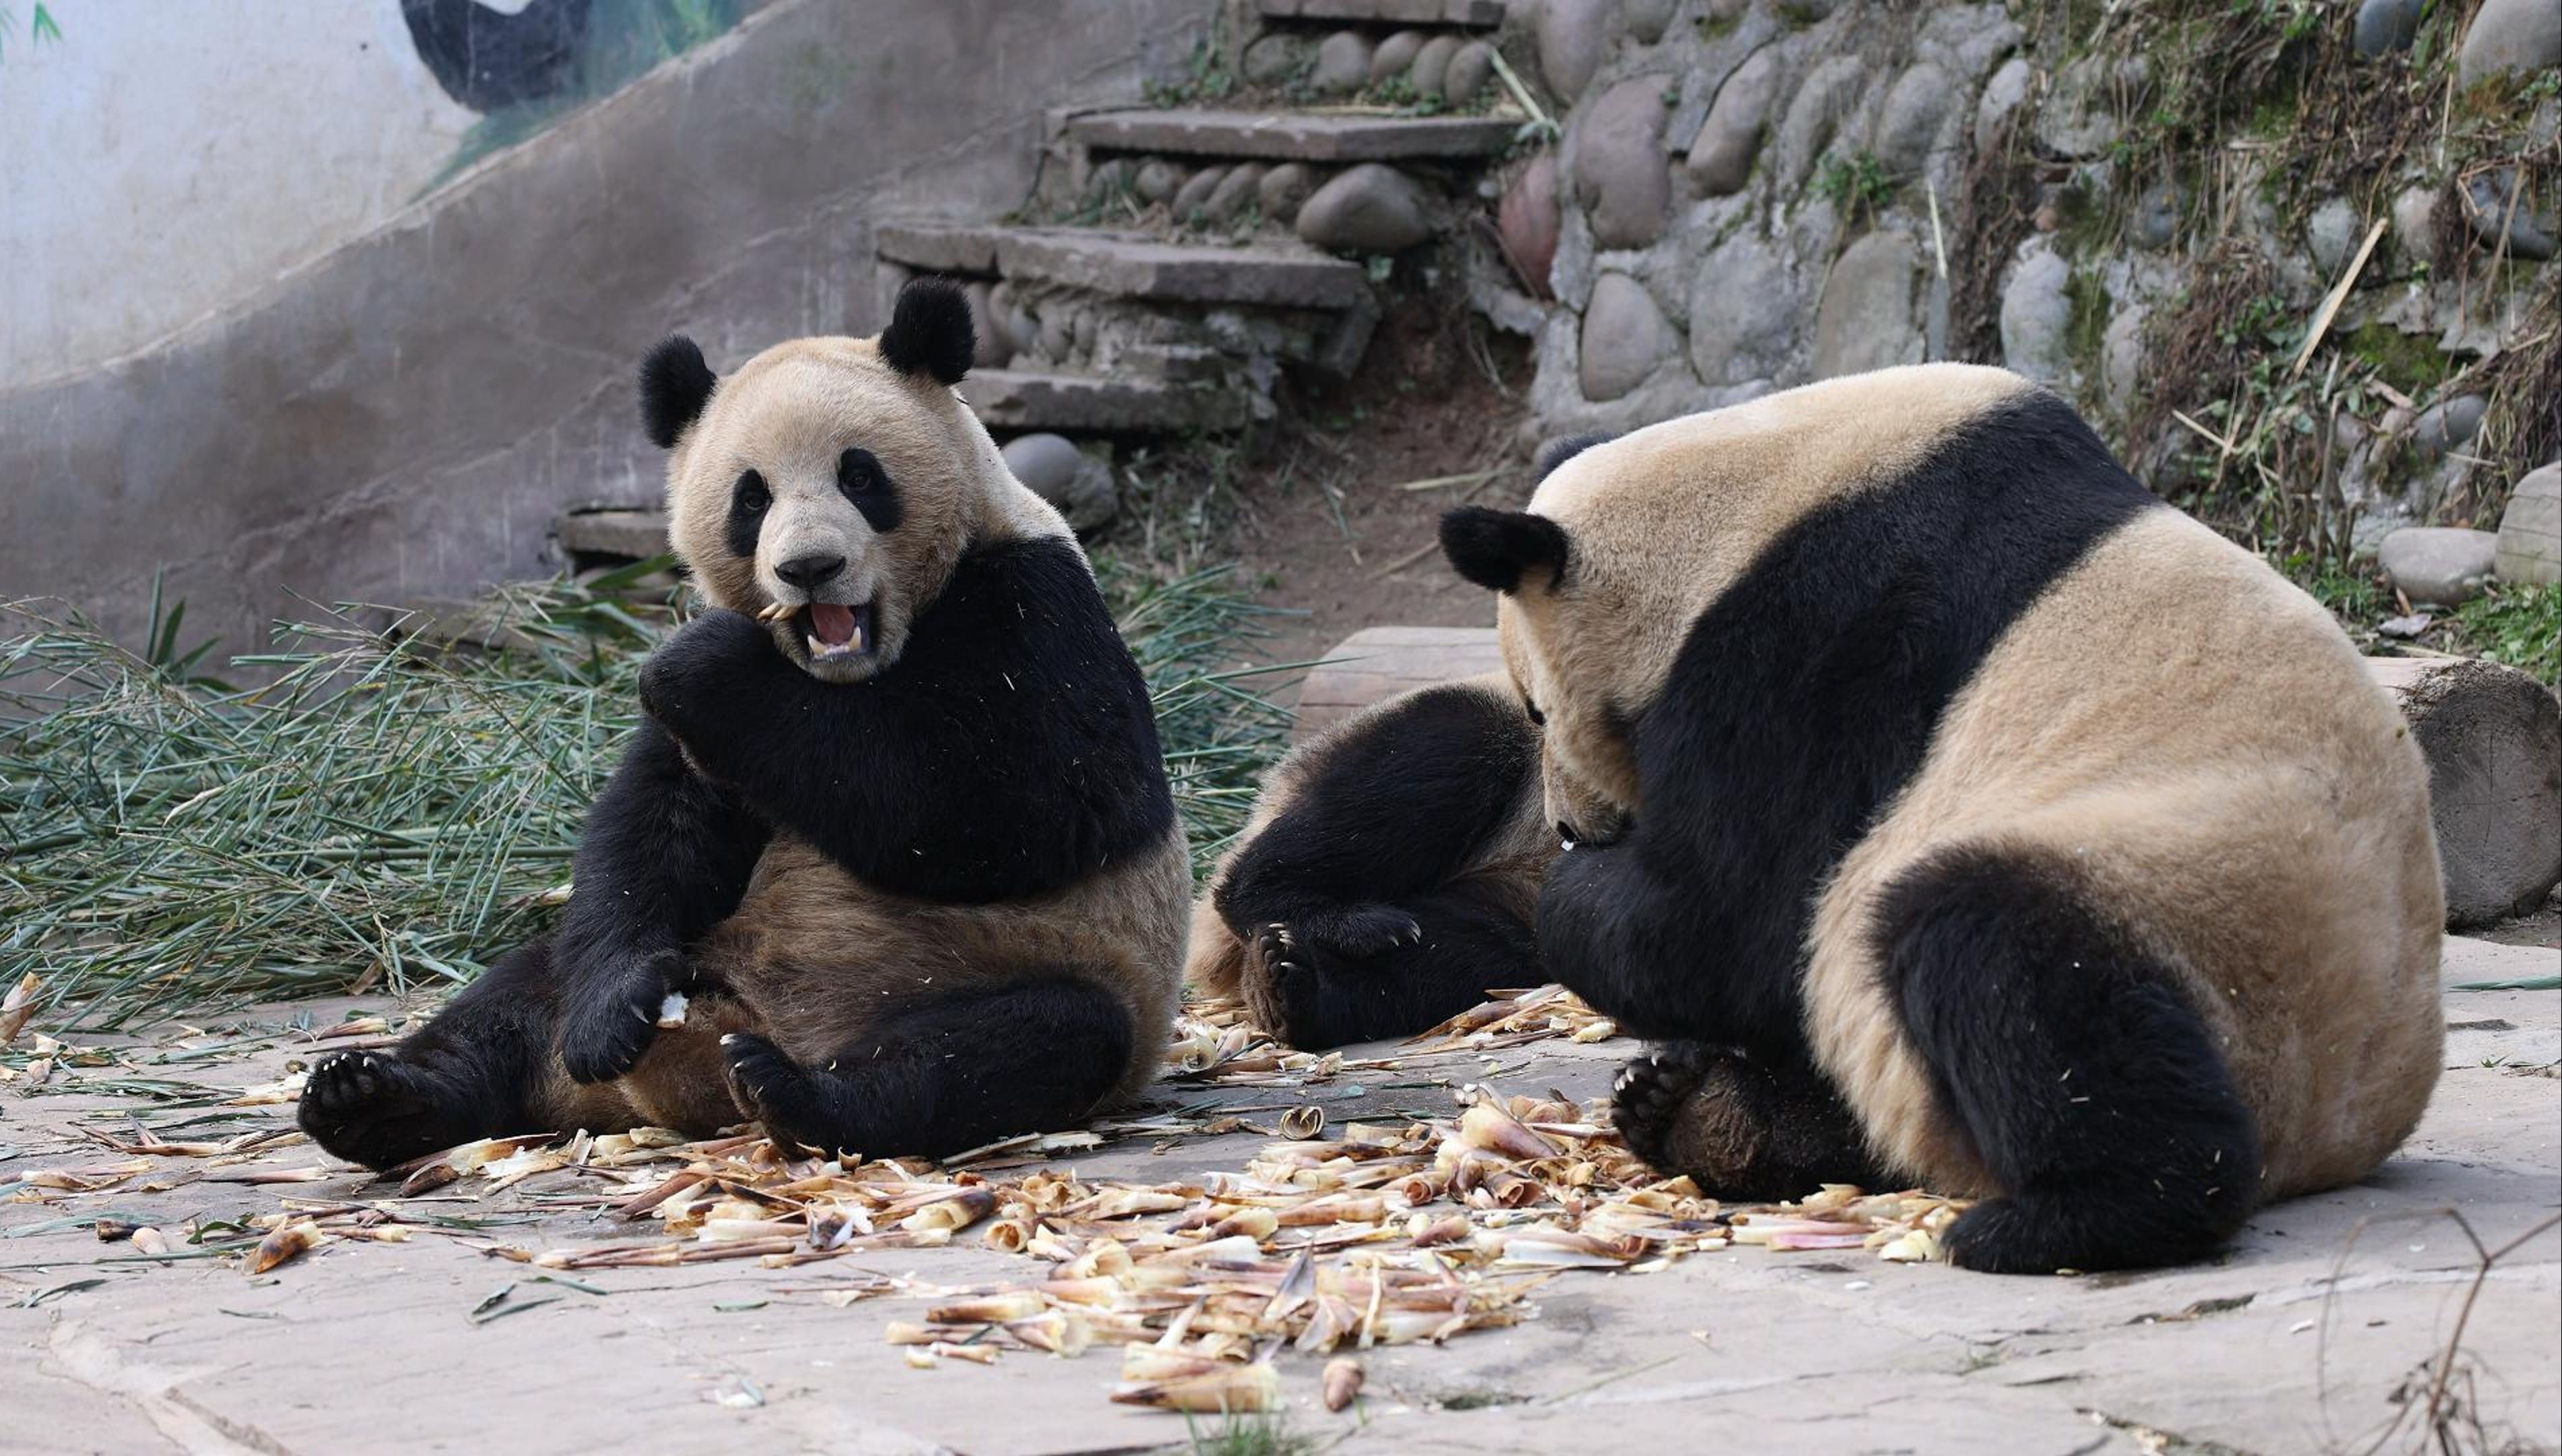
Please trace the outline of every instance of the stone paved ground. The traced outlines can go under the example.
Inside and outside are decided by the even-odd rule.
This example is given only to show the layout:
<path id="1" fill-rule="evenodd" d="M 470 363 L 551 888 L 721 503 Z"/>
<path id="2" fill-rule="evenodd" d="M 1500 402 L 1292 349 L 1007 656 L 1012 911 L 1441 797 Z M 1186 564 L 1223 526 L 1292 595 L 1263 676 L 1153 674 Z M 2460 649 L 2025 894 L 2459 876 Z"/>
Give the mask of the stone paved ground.
<path id="1" fill-rule="evenodd" d="M 125 1130 L 143 1106 L 168 1138 L 224 1138 L 289 1122 L 285 1106 L 184 1110 L 94 1083 L 143 1077 L 233 1090 L 278 1077 L 309 1048 L 277 1023 L 329 1024 L 376 1001 L 310 1003 L 247 1017 L 270 1030 L 232 1053 L 150 1062 L 235 1035 L 147 1038 L 132 1068 L 60 1069 L 40 1093 L 0 1084 L 0 1449 L 16 1451 L 737 1450 L 1067 1452 L 1182 1445 L 1181 1419 L 1107 1404 L 1111 1353 L 909 1369 L 881 1338 L 888 1320 L 920 1318 L 912 1299 L 827 1306 L 818 1293 L 867 1271 L 953 1285 L 1021 1280 L 1033 1265 L 962 1242 L 778 1270 L 735 1264 L 583 1273 L 600 1294 L 522 1285 L 555 1301 L 475 1325 L 471 1307 L 529 1272 L 447 1236 L 331 1245 L 257 1278 L 228 1258 L 139 1263 L 88 1227 L 110 1210 L 164 1227 L 273 1210 L 278 1197 L 384 1196 L 298 1142 L 235 1169 L 170 1158 L 123 1187 L 77 1195 L 31 1187 L 27 1173 L 128 1162 L 70 1130 Z M 1517 1327 L 1370 1353 L 1368 1393 L 1353 1413 L 1322 1411 L 1316 1360 L 1283 1356 L 1288 1427 L 1345 1452 L 1652 1451 L 2188 1452 L 2362 1450 L 2396 1411 L 2396 1390 L 2444 1351 L 2476 1262 L 2449 1207 L 2489 1243 L 2510 1240 L 2562 1207 L 2562 1024 L 2556 993 L 2449 991 L 2449 1070 L 2427 1121 L 2404 1155 L 2364 1184 L 2265 1211 L 2217 1264 L 2127 1277 L 2004 1278 L 1880 1262 L 1857 1250 L 1776 1254 L 1752 1247 L 1697 1256 L 1656 1275 L 1570 1272 L 1540 1291 L 1537 1318 Z M 2457 1368 L 2466 1418 L 2543 1451 L 2562 1439 L 2562 1236 L 2548 1229 L 2499 1262 L 2472 1307 Z M 1334 1120 L 1450 1108 L 1443 1087 L 1489 1074 L 1477 1055 L 1406 1056 L 1401 1071 L 1277 1099 L 1328 1098 Z M 456 1183 L 450 1211 L 501 1221 L 492 1237 L 543 1248 L 629 1235 L 586 1212 L 545 1214 L 536 1204 L 581 1178 L 565 1170 L 476 1202 Z M 1598 1095 L 1631 1044 L 1547 1042 L 1500 1050 L 1493 1078 L 1509 1090 Z M 1173 1147 L 1118 1143 L 1076 1160 L 1085 1178 L 1151 1182 L 1242 1165 L 1262 1139 L 1241 1132 Z M 2551 974 L 2554 950 L 2451 940 L 2448 983 Z M 270 1186 L 213 1181 L 251 1169 L 326 1167 L 322 1181 Z M 1186 1089 L 1180 1100 L 1271 1109 L 1272 1088 Z"/>

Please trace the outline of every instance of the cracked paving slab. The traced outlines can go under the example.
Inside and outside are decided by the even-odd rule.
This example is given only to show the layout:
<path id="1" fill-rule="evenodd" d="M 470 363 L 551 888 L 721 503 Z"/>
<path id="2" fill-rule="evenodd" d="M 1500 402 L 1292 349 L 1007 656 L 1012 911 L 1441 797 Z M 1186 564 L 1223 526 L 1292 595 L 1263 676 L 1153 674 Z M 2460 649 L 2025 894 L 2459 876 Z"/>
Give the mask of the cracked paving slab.
<path id="1" fill-rule="evenodd" d="M 2362 1446 L 2400 1411 L 2396 1394 L 2442 1358 L 2478 1261 L 2451 1209 L 2488 1243 L 2510 1240 L 2562 1206 L 2562 1083 L 2553 1079 L 2562 994 L 2448 991 L 2449 1068 L 2427 1119 L 2402 1156 L 2361 1184 L 2266 1209 L 2216 1262 L 2129 1275 L 2026 1279 L 1885 1263 L 1854 1250 L 1777 1253 L 1746 1246 L 1694 1256 L 1656 1274 L 1567 1272 L 1537 1292 L 1538 1317 L 1516 1327 L 1368 1352 L 1365 1398 L 1340 1416 L 1322 1410 L 1316 1359 L 1281 1357 L 1288 1425 L 1352 1453 L 1736 1449 L 1759 1452 L 2281 1452 Z M 833 1309 L 818 1293 L 866 1272 L 950 1285 L 1020 1280 L 1031 1265 L 964 1239 L 948 1248 L 883 1251 L 790 1270 L 734 1264 L 587 1271 L 507 1317 L 473 1323 L 473 1306 L 533 1272 L 451 1238 L 329 1246 L 256 1278 L 228 1258 L 121 1264 L 89 1224 L 109 1212 L 168 1226 L 274 1210 L 277 1197 L 379 1196 L 362 1176 L 297 1145 L 258 1166 L 321 1167 L 323 1179 L 274 1187 L 192 1179 L 157 1192 L 1 1189 L 0 1258 L 0 1445 L 12 1451 L 735 1450 L 1081 1452 L 1184 1445 L 1181 1419 L 1108 1404 L 1116 1360 L 1009 1356 L 1001 1365 L 908 1369 L 882 1333 L 918 1305 L 891 1297 Z M 290 1123 L 290 1106 L 174 1109 L 172 1087 L 239 1088 L 275 1079 L 317 1049 L 285 1023 L 324 1027 L 393 1004 L 381 998 L 257 1008 L 200 1037 L 144 1039 L 128 1069 L 88 1069 L 35 1092 L 0 1084 L 0 1176 L 120 1161 L 72 1128 L 127 1132 L 137 1114 L 171 1138 L 226 1138 Z M 2480 1284 L 2455 1367 L 2468 1418 L 2545 1451 L 2562 1444 L 2562 1241 L 2550 1230 L 2511 1252 Z M 1336 1121 L 1448 1110 L 1452 1086 L 1489 1077 L 1509 1090 L 1599 1096 L 1634 1043 L 1553 1040 L 1475 1053 L 1367 1048 L 1401 1065 L 1319 1088 L 1168 1086 L 1173 1101 L 1245 1109 L 1316 1099 Z M 1085 1179 L 1155 1183 L 1241 1166 L 1265 1139 L 1250 1132 L 1107 1146 L 1068 1160 Z M 453 1191 L 455 1211 L 505 1222 L 496 1237 L 560 1247 L 629 1235 L 588 1212 L 547 1212 L 529 1197 L 568 1169 L 490 1195 Z M 2449 941 L 2448 984 L 2552 974 L 2555 950 Z"/>

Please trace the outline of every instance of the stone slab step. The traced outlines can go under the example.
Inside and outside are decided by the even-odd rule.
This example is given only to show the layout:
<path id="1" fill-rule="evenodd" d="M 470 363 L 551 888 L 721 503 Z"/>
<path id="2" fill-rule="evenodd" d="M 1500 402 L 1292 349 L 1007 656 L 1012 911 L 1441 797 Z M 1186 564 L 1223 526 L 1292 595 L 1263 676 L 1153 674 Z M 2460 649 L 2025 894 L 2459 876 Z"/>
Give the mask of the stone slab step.
<path id="1" fill-rule="evenodd" d="M 563 551 L 572 555 L 602 556 L 641 560 L 667 551 L 667 517 L 663 511 L 640 508 L 606 508 L 565 513 L 555 519 L 554 533 Z"/>
<path id="2" fill-rule="evenodd" d="M 1263 16 L 1273 19 L 1413 25 L 1448 25 L 1481 28 L 1499 27 L 1505 18 L 1504 0 L 1259 0 L 1258 9 Z"/>
<path id="3" fill-rule="evenodd" d="M 993 428 L 1099 434 L 1150 434 L 1194 429 L 1228 429 L 1243 425 L 1251 415 L 1245 399 L 1226 391 L 1183 387 L 1146 379 L 991 369 L 971 372 L 959 389 L 985 424 Z"/>
<path id="4" fill-rule="evenodd" d="M 1507 149 L 1520 122 L 1508 118 L 1334 114 L 1180 108 L 1099 111 L 1074 117 L 1067 124 L 1066 137 L 1089 148 L 1312 162 L 1348 162 L 1496 156 Z"/>
<path id="5" fill-rule="evenodd" d="M 1100 231 L 912 224 L 882 226 L 875 234 L 880 256 L 911 268 L 1044 280 L 1126 297 L 1173 301 L 1332 309 L 1356 307 L 1369 297 L 1365 273 L 1358 265 L 1309 249 L 1283 245 L 1197 246 Z"/>

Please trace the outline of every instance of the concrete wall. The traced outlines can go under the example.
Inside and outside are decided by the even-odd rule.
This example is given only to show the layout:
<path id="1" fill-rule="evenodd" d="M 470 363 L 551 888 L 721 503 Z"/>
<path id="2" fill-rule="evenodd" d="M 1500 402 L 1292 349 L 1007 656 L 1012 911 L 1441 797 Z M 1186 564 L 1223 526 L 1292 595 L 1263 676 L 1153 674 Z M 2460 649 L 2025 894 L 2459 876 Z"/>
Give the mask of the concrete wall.
<path id="1" fill-rule="evenodd" d="M 125 637 L 137 634 L 154 568 L 231 651 L 258 644 L 291 596 L 394 603 L 545 571 L 545 524 L 565 503 L 652 497 L 659 465 L 634 421 L 630 375 L 642 350 L 671 327 L 693 332 L 720 369 L 782 336 L 876 328 L 870 229 L 888 216 L 992 217 L 1022 200 L 1032 178 L 1044 106 L 1136 96 L 1141 79 L 1178 66 L 1208 9 L 1197 0 L 778 0 L 730 33 L 476 168 L 386 223 L 163 344 L 69 378 L 0 392 L 0 597 L 60 595 Z"/>
<path id="2" fill-rule="evenodd" d="M 176 6 L 141 0 L 54 1 L 61 37 L 38 42 L 27 31 L 31 9 L 16 4 L 0 37 L 0 161 L 8 203 L 0 218 L 0 381 L 22 384 L 63 375 L 145 345 L 390 217 L 425 187 L 476 118 L 443 91 L 416 54 L 397 4 L 310 4 L 282 14 L 268 0 L 192 0 Z"/>

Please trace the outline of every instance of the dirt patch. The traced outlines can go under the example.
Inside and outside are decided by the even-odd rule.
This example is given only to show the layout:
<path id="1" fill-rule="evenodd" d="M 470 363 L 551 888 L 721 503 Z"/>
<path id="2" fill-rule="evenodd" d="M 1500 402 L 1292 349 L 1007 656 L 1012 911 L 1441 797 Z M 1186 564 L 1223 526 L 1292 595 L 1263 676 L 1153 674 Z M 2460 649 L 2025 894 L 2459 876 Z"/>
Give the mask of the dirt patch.
<path id="1" fill-rule="evenodd" d="M 1527 341 L 1495 331 L 1447 290 L 1391 285 L 1385 313 L 1358 375 L 1344 382 L 1285 381 L 1278 422 L 1234 442 L 1199 441 L 1130 461 L 1131 500 L 1111 545 L 1154 561 L 1160 570 L 1190 570 L 1228 560 L 1237 562 L 1236 585 L 1276 612 L 1246 655 L 1256 665 L 1308 662 L 1362 628 L 1378 625 L 1492 626 L 1493 601 L 1449 572 L 1437 553 L 1439 514 L 1461 501 L 1518 504 L 1533 484 L 1520 435 L 1531 371 Z"/>

